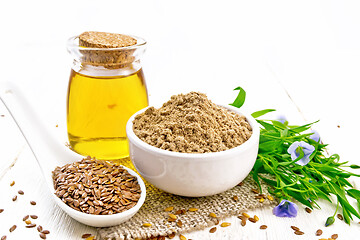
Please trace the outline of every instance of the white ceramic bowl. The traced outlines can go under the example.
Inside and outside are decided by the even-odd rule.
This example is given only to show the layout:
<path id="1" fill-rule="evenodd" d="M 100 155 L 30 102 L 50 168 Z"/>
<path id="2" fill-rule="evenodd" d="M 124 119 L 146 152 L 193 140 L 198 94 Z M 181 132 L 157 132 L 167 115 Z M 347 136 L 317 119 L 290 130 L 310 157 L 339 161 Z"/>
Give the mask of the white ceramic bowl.
<path id="1" fill-rule="evenodd" d="M 252 135 L 246 142 L 239 146 L 225 151 L 210 153 L 182 153 L 165 150 L 149 145 L 137 137 L 133 131 L 133 121 L 135 116 L 145 111 L 147 108 L 139 111 L 132 116 L 127 123 L 126 131 L 129 142 L 130 157 L 136 169 L 146 180 L 160 189 L 173 194 L 191 197 L 197 197 L 217 194 L 227 190 L 235 186 L 243 180 L 250 172 L 255 162 L 258 151 L 260 130 L 257 121 L 250 115 L 244 115 L 251 126 L 253 131 Z M 241 114 L 238 109 L 230 106 L 222 106 L 230 110 Z"/>

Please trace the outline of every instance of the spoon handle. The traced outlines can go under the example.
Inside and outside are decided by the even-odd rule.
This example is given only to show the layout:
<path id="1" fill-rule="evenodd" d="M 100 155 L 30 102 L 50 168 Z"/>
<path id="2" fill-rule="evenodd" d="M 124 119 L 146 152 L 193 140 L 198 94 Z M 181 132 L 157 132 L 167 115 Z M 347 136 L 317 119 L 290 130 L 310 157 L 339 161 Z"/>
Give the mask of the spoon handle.
<path id="1" fill-rule="evenodd" d="M 20 88 L 13 83 L 9 82 L 0 82 L 0 98 L 14 120 L 21 132 L 34 155 L 43 173 L 48 184 L 52 185 L 52 182 L 49 183 L 49 176 L 56 166 L 61 165 L 81 159 L 81 156 L 67 149 L 56 141 L 54 136 L 50 134 L 50 133 L 39 117 L 33 110 L 32 106 L 28 102 Z"/>

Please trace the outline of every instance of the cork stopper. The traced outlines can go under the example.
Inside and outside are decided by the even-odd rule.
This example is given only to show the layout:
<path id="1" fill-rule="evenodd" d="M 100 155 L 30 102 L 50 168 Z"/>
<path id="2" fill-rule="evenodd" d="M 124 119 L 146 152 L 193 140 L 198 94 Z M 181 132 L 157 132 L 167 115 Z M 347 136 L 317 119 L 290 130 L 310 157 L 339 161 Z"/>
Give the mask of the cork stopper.
<path id="1" fill-rule="evenodd" d="M 128 49 L 126 47 L 132 46 L 137 44 L 137 40 L 130 36 L 121 34 L 102 32 L 88 31 L 79 35 L 79 46 L 82 47 L 80 51 L 82 54 L 82 64 L 86 65 L 87 64 L 95 66 L 101 66 L 112 69 L 117 68 L 121 68 L 128 67 L 136 58 L 132 55 L 136 50 L 132 48 Z M 93 48 L 99 48 L 97 49 L 91 49 Z"/>
<path id="2" fill-rule="evenodd" d="M 97 48 L 117 48 L 131 46 L 137 44 L 137 40 L 130 36 L 115 33 L 99 32 L 92 31 L 88 31 L 79 35 L 79 42 L 80 46 L 86 47 Z"/>

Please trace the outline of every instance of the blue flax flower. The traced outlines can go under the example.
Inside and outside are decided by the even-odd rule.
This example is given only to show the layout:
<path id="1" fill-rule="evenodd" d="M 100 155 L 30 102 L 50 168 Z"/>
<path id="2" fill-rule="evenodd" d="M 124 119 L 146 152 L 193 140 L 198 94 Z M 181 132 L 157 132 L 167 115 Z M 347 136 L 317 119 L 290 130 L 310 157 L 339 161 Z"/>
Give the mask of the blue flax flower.
<path id="1" fill-rule="evenodd" d="M 288 121 L 286 117 L 284 116 L 286 115 L 278 115 L 277 119 L 275 119 L 283 124 L 287 124 Z"/>
<path id="2" fill-rule="evenodd" d="M 309 136 L 309 138 L 317 142 L 319 142 L 320 138 L 320 136 L 318 132 L 314 130 L 311 130 L 311 131 L 313 134 Z"/>
<path id="3" fill-rule="evenodd" d="M 280 203 L 280 204 L 273 208 L 273 214 L 279 217 L 296 217 L 297 215 L 298 210 L 298 206 L 295 204 L 287 200 L 282 200 Z"/>
<path id="4" fill-rule="evenodd" d="M 315 148 L 315 147 L 303 141 L 294 141 L 296 142 L 292 143 L 288 149 L 288 153 L 291 154 L 291 159 L 293 160 L 297 159 L 300 155 L 302 153 L 303 153 L 303 157 L 294 163 L 303 166 L 308 164 L 310 160 L 309 158 L 312 153 L 314 152 Z"/>

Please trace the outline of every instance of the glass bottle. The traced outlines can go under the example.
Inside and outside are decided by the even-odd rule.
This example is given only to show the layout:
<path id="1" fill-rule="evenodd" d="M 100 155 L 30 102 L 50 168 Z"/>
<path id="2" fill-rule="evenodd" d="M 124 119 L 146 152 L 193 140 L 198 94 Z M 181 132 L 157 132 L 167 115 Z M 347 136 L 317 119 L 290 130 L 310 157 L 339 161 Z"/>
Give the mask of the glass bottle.
<path id="1" fill-rule="evenodd" d="M 148 105 L 148 98 L 146 85 L 140 59 L 145 51 L 146 47 L 146 41 L 140 37 L 130 36 L 138 41 L 135 45 L 125 47 L 109 48 L 100 48 L 84 47 L 79 45 L 79 36 L 75 36 L 68 40 L 67 48 L 73 59 L 72 67 L 69 81 L 67 97 L 67 126 L 69 142 L 72 149 L 81 155 L 95 157 L 98 159 L 113 160 L 125 158 L 129 156 L 127 139 L 125 130 L 126 124 L 131 115 Z"/>

